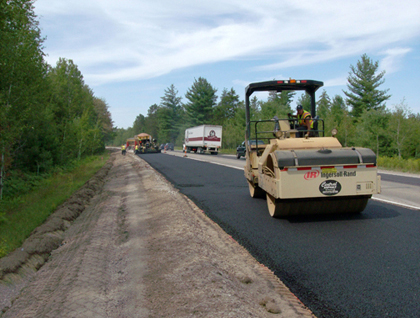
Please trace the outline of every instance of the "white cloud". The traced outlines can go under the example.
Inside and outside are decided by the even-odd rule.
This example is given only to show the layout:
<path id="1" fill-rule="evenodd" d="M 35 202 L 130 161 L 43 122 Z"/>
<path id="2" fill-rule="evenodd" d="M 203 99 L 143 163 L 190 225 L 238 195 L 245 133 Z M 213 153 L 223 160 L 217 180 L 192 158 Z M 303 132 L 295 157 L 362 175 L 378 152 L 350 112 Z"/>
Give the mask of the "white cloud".
<path id="1" fill-rule="evenodd" d="M 35 12 L 41 16 L 41 26 L 51 40 L 46 40 L 46 51 L 49 55 L 48 62 L 53 65 L 60 57 L 71 58 L 82 69 L 86 79 L 96 84 L 154 77 L 169 73 L 174 70 L 197 65 L 248 57 L 261 59 L 260 66 L 255 70 L 279 69 L 300 65 L 308 65 L 361 54 L 371 51 L 382 51 L 388 47 L 405 45 L 413 38 L 420 35 L 419 1 L 402 0 L 396 6 L 394 1 L 386 0 L 348 2 L 329 0 L 316 1 L 306 0 L 295 2 L 275 0 L 263 0 L 256 3 L 239 0 L 213 1 L 185 0 L 181 1 L 165 0 L 146 1 L 76 0 L 69 1 L 37 0 Z M 398 60 L 403 57 L 407 49 L 389 49 L 381 64 L 390 72 Z"/>
<path id="2" fill-rule="evenodd" d="M 329 79 L 325 81 L 324 82 L 324 87 L 329 87 L 342 86 L 347 84 L 347 77 L 343 77 L 345 76 L 341 77 L 340 77 Z"/>
<path id="3" fill-rule="evenodd" d="M 379 69 L 382 70 L 380 71 L 385 70 L 387 74 L 390 74 L 395 72 L 398 70 L 405 55 L 412 51 L 411 50 L 410 48 L 392 48 L 394 49 L 389 49 L 384 52 L 386 56 L 381 60 L 379 64 Z"/>

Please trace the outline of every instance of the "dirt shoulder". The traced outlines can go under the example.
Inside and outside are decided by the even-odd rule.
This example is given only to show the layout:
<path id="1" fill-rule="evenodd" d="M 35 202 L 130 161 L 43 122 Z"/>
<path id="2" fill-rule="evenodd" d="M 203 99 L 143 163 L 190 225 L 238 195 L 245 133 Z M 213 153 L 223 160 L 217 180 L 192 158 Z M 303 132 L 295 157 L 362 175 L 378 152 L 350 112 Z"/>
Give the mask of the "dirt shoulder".
<path id="1" fill-rule="evenodd" d="M 100 189 L 88 191 L 91 195 L 84 205 L 80 206 L 80 214 L 76 219 L 66 218 L 57 230 L 50 229 L 38 235 L 40 245 L 44 236 L 53 237 L 56 245 L 50 254 L 45 247 L 42 252 L 28 253 L 28 257 L 12 270 L 4 259 L 0 260 L 0 307 L 1 317 L 248 317 L 313 317 L 310 311 L 266 268 L 260 264 L 243 248 L 212 221 L 191 201 L 176 189 L 144 161 L 130 152 L 124 157 L 118 152 L 114 152 Z M 76 197 L 68 201 L 78 201 Z"/>

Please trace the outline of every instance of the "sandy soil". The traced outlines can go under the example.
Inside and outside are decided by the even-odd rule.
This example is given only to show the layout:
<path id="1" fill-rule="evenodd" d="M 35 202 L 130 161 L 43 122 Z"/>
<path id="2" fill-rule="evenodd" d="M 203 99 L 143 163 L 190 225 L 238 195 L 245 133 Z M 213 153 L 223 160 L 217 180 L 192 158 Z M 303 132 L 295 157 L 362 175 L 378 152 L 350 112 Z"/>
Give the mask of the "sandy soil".
<path id="1" fill-rule="evenodd" d="M 177 190 L 145 162 L 129 151 L 125 157 L 115 150 L 110 161 L 100 172 L 32 234 L 20 249 L 0 260 L 0 317 L 274 317 L 314 317 L 286 287 L 266 268 L 260 264 L 242 247 L 212 221 L 191 201 Z"/>

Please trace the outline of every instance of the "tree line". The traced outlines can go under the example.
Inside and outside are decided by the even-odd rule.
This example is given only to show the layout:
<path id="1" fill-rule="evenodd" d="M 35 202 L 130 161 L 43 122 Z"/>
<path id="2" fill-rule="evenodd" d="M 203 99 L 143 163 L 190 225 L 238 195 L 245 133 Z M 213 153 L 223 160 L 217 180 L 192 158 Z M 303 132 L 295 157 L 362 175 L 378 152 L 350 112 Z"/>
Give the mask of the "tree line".
<path id="1" fill-rule="evenodd" d="M 318 92 L 318 99 L 316 103 L 317 114 L 324 122 L 325 135 L 330 137 L 332 128 L 338 129 L 337 139 L 345 146 L 359 146 L 371 148 L 379 156 L 396 156 L 400 158 L 420 158 L 420 114 L 413 114 L 404 100 L 390 109 L 386 107 L 386 102 L 391 96 L 388 89 L 381 89 L 380 86 L 384 84 L 385 71 L 378 72 L 378 62 L 363 54 L 355 66 L 351 65 L 348 78 L 347 89 L 343 91 L 344 95 L 328 96 L 325 90 Z M 151 105 L 146 115 L 139 114 L 129 129 L 116 129 L 113 145 L 125 144 L 126 139 L 142 132 L 148 132 L 161 143 L 171 142 L 178 146 L 182 146 L 185 128 L 205 124 L 223 125 L 222 148 L 233 149 L 244 140 L 245 128 L 245 103 L 233 89 L 224 88 L 219 99 L 216 90 L 205 78 L 199 77 L 186 92 L 184 103 L 173 83 L 165 90 L 160 103 Z M 310 111 L 310 98 L 306 93 L 296 96 L 296 92 L 284 91 L 280 93 L 270 92 L 266 100 L 260 100 L 254 95 L 250 102 L 251 120 L 268 119 L 275 117 L 287 119 L 287 114 L 295 112 L 294 103 L 303 105 L 304 109 Z"/>
<path id="2" fill-rule="evenodd" d="M 0 197 L 17 194 L 17 180 L 51 172 L 56 168 L 65 166 L 75 160 L 104 151 L 106 142 L 113 139 L 113 123 L 105 100 L 95 97 L 93 91 L 85 84 L 82 74 L 72 60 L 61 58 L 54 67 L 46 64 L 42 38 L 32 0 L 8 0 L 0 2 L 0 75 L 0 114 L 1 192 Z"/>

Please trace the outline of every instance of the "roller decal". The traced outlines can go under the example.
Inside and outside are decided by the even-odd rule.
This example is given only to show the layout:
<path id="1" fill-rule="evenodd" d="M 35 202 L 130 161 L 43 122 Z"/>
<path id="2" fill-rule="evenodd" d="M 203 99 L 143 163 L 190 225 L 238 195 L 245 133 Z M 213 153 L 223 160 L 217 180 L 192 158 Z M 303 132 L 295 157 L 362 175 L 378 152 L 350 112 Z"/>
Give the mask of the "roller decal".
<path id="1" fill-rule="evenodd" d="M 323 194 L 328 196 L 332 196 L 338 194 L 341 190 L 341 185 L 338 181 L 332 180 L 326 180 L 321 183 L 319 187 L 319 191 Z"/>

